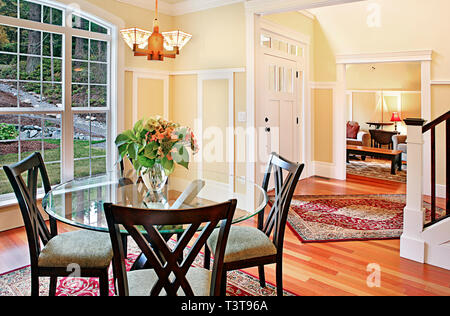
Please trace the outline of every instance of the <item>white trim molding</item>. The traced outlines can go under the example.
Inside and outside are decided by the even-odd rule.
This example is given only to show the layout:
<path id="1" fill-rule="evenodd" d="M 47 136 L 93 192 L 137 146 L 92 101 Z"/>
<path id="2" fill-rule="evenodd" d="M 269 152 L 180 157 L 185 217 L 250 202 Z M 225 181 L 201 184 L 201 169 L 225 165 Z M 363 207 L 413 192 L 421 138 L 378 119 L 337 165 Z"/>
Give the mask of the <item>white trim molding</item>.
<path id="1" fill-rule="evenodd" d="M 127 67 L 124 71 L 146 74 L 165 76 L 189 75 L 199 75 L 216 74 L 220 73 L 224 74 L 235 73 L 243 73 L 247 70 L 244 68 L 227 68 L 215 69 L 193 70 L 182 70 L 178 71 L 160 70 L 156 70 L 149 68 L 145 68 Z"/>
<path id="2" fill-rule="evenodd" d="M 163 1 L 159 1 L 159 11 L 164 14 L 172 16 L 178 16 L 182 15 L 224 6 L 242 2 L 245 0 L 186 0 L 176 3 L 170 3 Z M 155 7 L 155 0 L 116 0 L 120 2 L 125 3 L 139 7 L 149 10 L 154 11 Z"/>
<path id="3" fill-rule="evenodd" d="M 277 13 L 297 11 L 302 10 L 336 5 L 354 2 L 362 1 L 364 0 L 323 0 L 319 1 L 315 0 L 276 0 L 278 1 L 270 0 L 249 0 L 245 2 L 247 10 L 257 14 L 272 14 Z"/>
<path id="4" fill-rule="evenodd" d="M 450 80 L 432 80 L 431 83 L 431 85 L 450 85 Z"/>
<path id="5" fill-rule="evenodd" d="M 378 63 L 405 62 L 414 62 L 431 61 L 433 52 L 432 50 L 422 50 L 418 51 L 391 52 L 379 53 L 373 53 L 351 54 L 344 54 L 336 56 L 336 64 L 355 64 Z"/>
<path id="6" fill-rule="evenodd" d="M 299 32 L 297 32 L 292 29 L 279 24 L 273 22 L 264 18 L 261 18 L 259 24 L 260 30 L 264 30 L 269 32 L 291 40 L 299 42 L 306 45 L 310 45 L 311 40 L 310 36 L 305 35 Z"/>
<path id="7" fill-rule="evenodd" d="M 336 166 L 334 163 L 330 163 L 317 161 L 313 161 L 312 166 L 313 164 L 312 171 L 314 176 L 318 176 L 321 177 L 334 179 L 337 177 L 336 170 Z"/>

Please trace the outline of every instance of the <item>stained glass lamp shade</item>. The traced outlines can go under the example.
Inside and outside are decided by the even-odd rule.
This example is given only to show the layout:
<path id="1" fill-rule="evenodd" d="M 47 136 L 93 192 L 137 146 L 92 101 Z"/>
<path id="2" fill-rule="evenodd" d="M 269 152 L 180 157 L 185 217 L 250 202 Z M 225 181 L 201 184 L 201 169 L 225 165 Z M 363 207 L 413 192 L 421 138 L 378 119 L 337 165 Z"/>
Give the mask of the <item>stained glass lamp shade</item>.
<path id="1" fill-rule="evenodd" d="M 137 28 L 131 28 L 127 29 L 121 30 L 121 33 L 123 38 L 129 47 L 134 50 L 135 46 L 133 45 L 137 45 L 137 47 L 141 49 L 145 49 L 148 45 L 148 40 L 152 34 L 152 32 L 144 30 Z"/>
<path id="2" fill-rule="evenodd" d="M 192 35 L 186 33 L 181 31 L 173 31 L 169 32 L 164 32 L 162 33 L 164 37 L 164 46 L 166 50 L 171 51 L 175 49 L 180 50 L 189 42 L 192 37 Z"/>

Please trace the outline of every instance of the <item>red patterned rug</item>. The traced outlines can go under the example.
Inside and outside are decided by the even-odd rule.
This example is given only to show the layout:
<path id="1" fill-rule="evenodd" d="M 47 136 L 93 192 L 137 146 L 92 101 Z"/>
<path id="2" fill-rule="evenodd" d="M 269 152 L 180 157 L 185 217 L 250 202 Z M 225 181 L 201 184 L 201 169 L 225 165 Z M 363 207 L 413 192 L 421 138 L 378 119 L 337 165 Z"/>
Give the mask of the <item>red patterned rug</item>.
<path id="1" fill-rule="evenodd" d="M 251 275 L 241 271 L 233 271 L 228 273 L 227 288 L 227 296 L 276 296 L 276 288 L 271 284 L 267 283 L 266 288 L 261 288 L 259 284 L 259 279 Z M 31 278 L 30 267 L 26 267 L 0 275 L 0 296 L 29 296 L 31 292 L 30 286 Z M 98 279 L 94 278 L 59 278 L 56 296 L 99 296 L 99 286 Z M 131 242 L 129 255 L 126 264 L 128 269 L 130 269 L 139 252 L 135 246 Z M 48 296 L 48 279 L 41 277 L 40 286 L 40 296 Z M 203 255 L 201 254 L 196 259 L 192 266 L 203 267 Z M 110 296 L 114 295 L 112 272 L 110 272 Z M 289 296 L 293 296 L 295 294 L 285 291 L 284 295 Z"/>
<path id="2" fill-rule="evenodd" d="M 288 218 L 288 224 L 303 243 L 314 242 L 370 240 L 399 239 L 403 229 L 403 214 L 406 203 L 406 195 L 354 195 L 352 196 L 298 196 L 293 199 Z M 431 220 L 430 204 L 425 203 L 427 222 Z M 445 210 L 437 209 L 438 218 L 445 215 Z"/>

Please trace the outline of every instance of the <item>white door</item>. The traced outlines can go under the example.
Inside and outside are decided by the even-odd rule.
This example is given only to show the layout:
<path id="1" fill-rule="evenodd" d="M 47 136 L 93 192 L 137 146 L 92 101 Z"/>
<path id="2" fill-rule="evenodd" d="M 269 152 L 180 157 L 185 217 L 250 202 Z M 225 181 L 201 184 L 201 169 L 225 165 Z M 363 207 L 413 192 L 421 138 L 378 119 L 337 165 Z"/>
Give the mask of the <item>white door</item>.
<path id="1" fill-rule="evenodd" d="M 302 147 L 300 133 L 300 125 L 301 121 L 300 112 L 300 102 L 303 98 L 302 94 L 303 80 L 303 71 L 297 62 L 286 59 L 265 54 L 263 63 L 264 75 L 264 79 L 261 78 L 264 83 L 264 88 L 261 92 L 261 103 L 262 114 L 258 117 L 264 121 L 259 123 L 258 126 L 264 126 L 264 134 L 260 136 L 260 170 L 264 170 L 271 153 L 275 152 L 291 161 L 298 162 L 302 161 L 301 152 Z"/>

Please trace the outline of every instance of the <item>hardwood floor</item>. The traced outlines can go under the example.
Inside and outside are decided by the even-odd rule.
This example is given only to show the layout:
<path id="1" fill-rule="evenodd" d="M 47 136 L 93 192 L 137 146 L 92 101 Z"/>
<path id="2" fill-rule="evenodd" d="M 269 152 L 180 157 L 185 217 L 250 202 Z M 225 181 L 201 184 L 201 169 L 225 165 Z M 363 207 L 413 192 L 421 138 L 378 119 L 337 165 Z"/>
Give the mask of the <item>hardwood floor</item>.
<path id="1" fill-rule="evenodd" d="M 284 289 L 298 295 L 446 295 L 450 295 L 450 271 L 428 265 L 424 265 L 400 258 L 399 254 L 400 240 L 353 242 L 342 242 L 302 244 L 289 228 L 286 232 L 284 256 Z M 361 194 L 406 194 L 406 184 L 363 178 L 350 175 L 347 181 L 332 180 L 321 178 L 311 178 L 301 181 L 296 191 L 296 195 L 338 195 Z M 17 229 L 6 232 L 0 233 L 0 274 L 19 268 L 28 264 L 28 251 L 25 233 L 23 229 Z M 367 280 L 371 272 L 367 270 L 368 264 L 378 264 L 381 270 L 381 286 L 372 288 L 367 285 Z M 274 266 L 267 266 L 266 271 L 267 281 L 273 283 L 275 279 L 275 271 Z M 60 232 L 71 230 L 68 226 L 60 225 Z M 250 274 L 257 275 L 257 269 L 247 269 Z M 444 200 L 440 199 L 437 204 L 444 207 Z M 248 225 L 254 224 L 249 220 Z"/>

